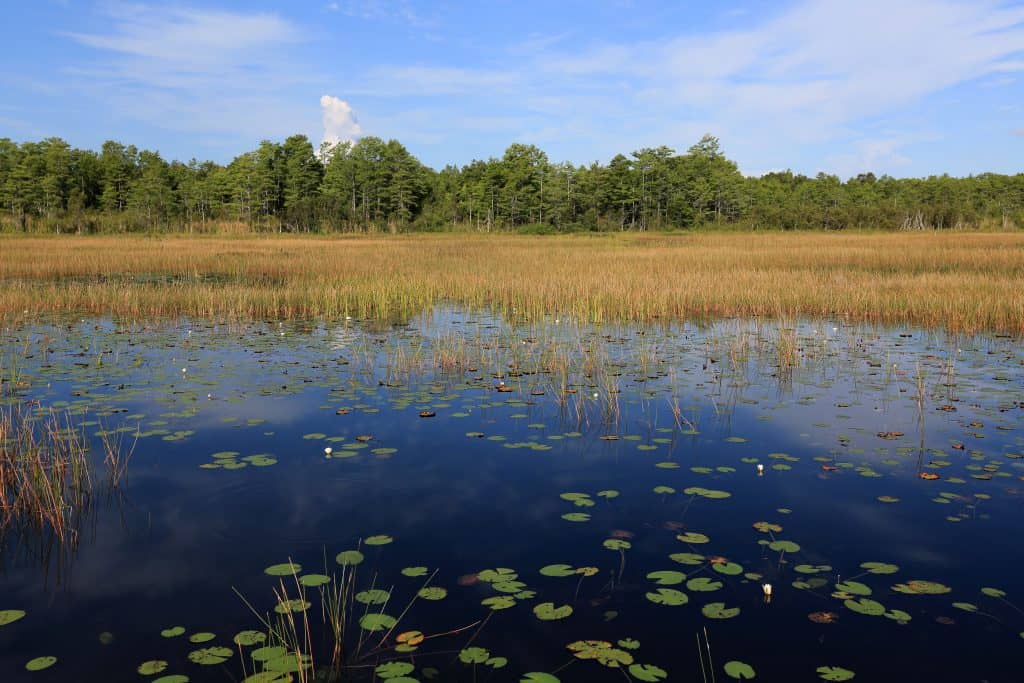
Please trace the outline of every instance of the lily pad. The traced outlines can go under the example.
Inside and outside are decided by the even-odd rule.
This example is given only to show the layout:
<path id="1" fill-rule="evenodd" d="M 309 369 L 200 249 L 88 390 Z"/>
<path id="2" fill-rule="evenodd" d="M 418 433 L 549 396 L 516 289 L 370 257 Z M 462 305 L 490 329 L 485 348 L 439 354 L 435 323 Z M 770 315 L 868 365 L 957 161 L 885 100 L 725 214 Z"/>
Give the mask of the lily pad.
<path id="1" fill-rule="evenodd" d="M 27 613 L 21 610 L 2 610 L 0 613 L 0 627 L 11 624 L 25 617 Z"/>
<path id="2" fill-rule="evenodd" d="M 547 565 L 539 570 L 540 574 L 551 577 L 566 577 L 576 575 L 576 571 L 572 566 L 565 564 L 555 564 L 551 565 Z"/>
<path id="3" fill-rule="evenodd" d="M 428 567 L 418 566 L 402 568 L 401 573 L 404 576 L 412 578 L 422 577 L 428 575 Z"/>
<path id="4" fill-rule="evenodd" d="M 739 680 L 750 680 L 756 678 L 756 672 L 750 665 L 741 661 L 733 660 L 725 663 L 723 668 L 726 674 L 731 678 Z"/>
<path id="5" fill-rule="evenodd" d="M 860 598 L 858 599 L 848 599 L 843 602 L 845 606 L 855 612 L 870 616 L 882 616 L 886 611 L 885 607 L 877 601 L 866 598 Z"/>
<path id="6" fill-rule="evenodd" d="M 551 602 L 537 604 L 533 609 L 535 616 L 539 619 L 544 621 L 561 620 L 571 615 L 573 611 L 572 607 L 568 605 L 564 605 L 557 607 Z"/>
<path id="7" fill-rule="evenodd" d="M 415 670 L 415 665 L 408 662 L 394 661 L 390 661 L 377 666 L 374 670 L 377 676 L 383 679 L 394 679 L 405 676 Z"/>
<path id="8" fill-rule="evenodd" d="M 54 656 L 41 656 L 29 660 L 25 665 L 25 669 L 32 672 L 44 670 L 53 666 L 59 660 Z"/>
<path id="9" fill-rule="evenodd" d="M 466 664 L 484 664 L 490 656 L 489 650 L 479 647 L 469 647 L 461 650 L 458 657 L 460 661 Z"/>
<path id="10" fill-rule="evenodd" d="M 221 664 L 229 660 L 233 655 L 233 649 L 221 646 L 213 646 L 193 651 L 188 654 L 188 659 L 194 663 L 207 666 Z"/>
<path id="11" fill-rule="evenodd" d="M 362 629 L 373 632 L 391 629 L 397 624 L 397 620 L 393 617 L 389 615 L 381 613 L 371 613 L 365 615 L 359 620 L 359 624 Z"/>
<path id="12" fill-rule="evenodd" d="M 419 590 L 417 594 L 422 599 L 430 601 L 438 601 L 444 599 L 448 593 L 446 588 L 434 586 L 428 586 L 430 587 L 425 587 Z"/>
<path id="13" fill-rule="evenodd" d="M 168 662 L 163 660 L 150 660 L 140 664 L 137 670 L 140 675 L 147 676 L 152 676 L 163 672 L 168 666 Z"/>
<path id="14" fill-rule="evenodd" d="M 698 577 L 688 581 L 686 585 L 688 590 L 696 592 L 712 592 L 718 590 L 723 587 L 723 583 L 707 577 Z"/>
<path id="15" fill-rule="evenodd" d="M 336 556 L 336 562 L 342 566 L 354 566 L 360 564 L 365 560 L 365 556 L 359 550 L 348 550 L 340 553 Z"/>
<path id="16" fill-rule="evenodd" d="M 279 563 L 266 568 L 263 573 L 273 576 L 291 576 L 300 573 L 302 568 L 301 565 L 294 563 Z"/>
<path id="17" fill-rule="evenodd" d="M 827 681 L 846 681 L 855 678 L 855 672 L 839 667 L 833 666 L 821 666 L 816 669 L 820 679 Z"/>
<path id="18" fill-rule="evenodd" d="M 680 584 L 686 579 L 686 575 L 682 572 L 667 570 L 660 570 L 648 573 L 646 578 L 659 585 L 667 586 Z"/>
<path id="19" fill-rule="evenodd" d="M 653 665 L 647 664 L 632 664 L 628 669 L 631 676 L 639 681 L 652 682 L 661 681 L 666 679 L 668 674 L 665 670 Z"/>
<path id="20" fill-rule="evenodd" d="M 645 597 L 650 601 L 658 605 L 671 606 L 680 606 L 684 605 L 689 601 L 689 597 L 681 591 L 669 588 L 660 588 L 655 591 L 646 593 Z"/>
<path id="21" fill-rule="evenodd" d="M 234 636 L 233 641 L 240 646 L 249 647 L 265 642 L 267 637 L 266 634 L 260 631 L 246 630 L 238 633 Z"/>
<path id="22" fill-rule="evenodd" d="M 732 608 L 726 607 L 725 603 L 719 602 L 707 603 L 702 609 L 702 613 L 708 618 L 715 619 L 728 619 L 737 616 L 740 612 L 740 608 L 736 607 Z"/>

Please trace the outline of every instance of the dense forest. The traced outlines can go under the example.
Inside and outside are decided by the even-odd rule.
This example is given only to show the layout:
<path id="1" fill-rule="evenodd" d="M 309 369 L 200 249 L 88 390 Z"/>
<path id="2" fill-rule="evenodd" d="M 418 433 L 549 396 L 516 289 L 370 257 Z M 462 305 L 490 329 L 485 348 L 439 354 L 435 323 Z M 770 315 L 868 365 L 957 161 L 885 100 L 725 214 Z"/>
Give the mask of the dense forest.
<path id="1" fill-rule="evenodd" d="M 606 164 L 575 165 L 553 162 L 536 146 L 513 143 L 501 157 L 436 171 L 423 165 L 399 142 L 370 137 L 317 150 L 305 136 L 295 135 L 280 143 L 266 141 L 223 166 L 212 162 L 168 162 L 157 153 L 108 140 L 99 152 L 72 148 L 59 138 L 19 144 L 0 138 L 0 230 L 41 232 L 187 231 L 194 232 L 231 231 L 349 232 L 364 231 L 511 230 L 537 232 L 691 229 L 709 227 L 751 229 L 933 229 L 1024 226 L 1024 174 L 900 179 L 868 173 L 844 181 L 823 172 L 812 178 L 787 171 L 745 178 L 721 150 L 717 139 L 707 135 L 683 154 L 664 146 L 616 156 Z"/>

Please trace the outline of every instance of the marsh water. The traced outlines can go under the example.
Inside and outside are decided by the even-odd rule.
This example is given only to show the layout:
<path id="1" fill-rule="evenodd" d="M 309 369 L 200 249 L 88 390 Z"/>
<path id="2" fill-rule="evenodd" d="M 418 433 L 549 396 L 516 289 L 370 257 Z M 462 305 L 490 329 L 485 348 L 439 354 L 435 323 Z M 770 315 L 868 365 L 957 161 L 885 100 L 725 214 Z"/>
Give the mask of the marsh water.
<path id="1" fill-rule="evenodd" d="M 443 307 L 414 319 L 389 323 L 354 320 L 215 324 L 186 320 L 139 325 L 101 319 L 45 321 L 2 330 L 5 408 L 68 417 L 92 444 L 93 495 L 64 540 L 23 520 L 8 520 L 0 548 L 0 610 L 25 612 L 0 628 L 0 681 L 238 681 L 242 680 L 638 681 L 818 681 L 1024 681 L 1024 403 L 1024 352 L 1016 339 L 807 321 L 791 326 L 752 320 L 654 326 L 585 324 L 553 318 L 539 325 Z M 103 433 L 132 453 L 125 478 L 114 487 L 101 463 Z M 349 591 L 339 657 L 325 611 L 339 585 Z M 280 642 L 281 616 L 295 616 L 304 659 Z"/>

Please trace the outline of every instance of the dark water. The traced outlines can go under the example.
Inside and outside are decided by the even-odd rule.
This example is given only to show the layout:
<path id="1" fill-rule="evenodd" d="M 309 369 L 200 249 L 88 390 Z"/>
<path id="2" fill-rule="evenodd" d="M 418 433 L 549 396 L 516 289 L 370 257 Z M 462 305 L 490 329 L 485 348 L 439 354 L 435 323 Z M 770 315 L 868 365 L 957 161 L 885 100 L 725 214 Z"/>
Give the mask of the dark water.
<path id="1" fill-rule="evenodd" d="M 391 635 L 415 629 L 429 635 L 473 627 L 425 642 L 413 654 L 370 653 L 385 633 L 368 634 L 349 624 L 343 680 L 374 680 L 374 666 L 394 658 L 416 666 L 405 680 L 520 681 L 527 672 L 556 672 L 560 681 L 727 681 L 726 662 L 746 662 L 766 681 L 819 681 L 819 666 L 855 671 L 857 681 L 1024 681 L 1023 452 L 1024 355 L 1016 340 L 805 323 L 795 331 L 794 367 L 780 366 L 779 331 L 774 325 L 729 321 L 706 327 L 590 328 L 555 321 L 539 329 L 443 310 L 396 326 L 360 323 L 211 325 L 188 322 L 147 327 L 94 320 L 4 330 L 1 349 L 8 406 L 68 410 L 100 450 L 97 431 L 122 429 L 127 447 L 140 432 L 126 483 L 112 492 L 97 462 L 95 496 L 73 543 L 55 544 L 11 523 L 0 547 L 0 610 L 23 609 L 28 616 L 0 629 L 0 681 L 122 681 L 183 674 L 193 681 L 241 680 L 255 668 L 231 640 L 238 631 L 264 628 L 233 588 L 263 614 L 274 612 L 276 579 L 263 569 L 292 559 L 306 573 L 341 574 L 334 556 L 377 534 L 394 542 L 361 548 L 366 560 L 356 568 L 356 587 L 392 589 L 384 612 L 401 619 Z M 683 583 L 663 587 L 687 594 L 684 606 L 657 605 L 646 596 L 659 588 L 647 574 L 662 569 L 721 582 L 717 591 L 701 592 Z M 525 591 L 511 608 L 493 612 L 480 601 L 503 594 L 487 582 L 459 579 L 498 566 L 516 571 Z M 637 664 L 665 670 L 617 668 L 574 658 L 567 645 L 582 640 L 603 640 Z M 308 589 L 312 653 L 321 679 L 330 653 L 318 589 Z M 427 579 L 402 576 L 409 566 L 427 566 L 445 599 L 410 601 Z M 215 666 L 192 663 L 188 653 L 212 645 L 232 648 L 231 659 Z M 594 576 L 550 577 L 538 571 L 549 564 L 597 568 Z M 458 655 L 467 646 L 485 648 L 501 667 L 462 663 Z M 470 367 L 439 370 L 434 353 L 462 349 Z M 573 608 L 565 619 L 540 620 L 532 608 L 548 602 Z M 916 580 L 936 582 L 939 595 L 906 594 L 892 588 Z M 882 604 L 885 615 L 857 613 L 847 601 L 863 597 Z M 733 618 L 711 619 L 701 612 L 708 602 L 740 609 Z M 135 669 L 150 659 L 168 662 L 162 674 L 142 677 Z M 46 655 L 58 657 L 55 666 L 30 674 L 25 662 Z M 865 561 L 897 565 L 892 574 L 865 573 Z M 687 531 L 705 534 L 709 543 L 687 543 L 676 538 Z M 688 566 L 669 558 L 679 552 L 704 556 Z M 834 596 L 835 584 L 849 579 L 856 594 Z M 767 543 L 792 540 L 800 550 L 774 551 Z M 835 623 L 815 624 L 807 615 L 832 612 Z M 165 639 L 159 632 L 179 624 L 186 635 Z M 603 547 L 612 537 L 629 540 L 623 551 Z M 216 634 L 208 643 L 187 642 L 197 631 Z M 753 528 L 759 520 L 783 527 L 771 534 Z M 560 496 L 586 492 L 582 507 Z M 588 521 L 566 521 L 562 514 L 589 513 Z M 1005 590 L 1005 599 L 980 592 L 983 587 Z M 543 372 L 565 360 L 569 372 Z"/>

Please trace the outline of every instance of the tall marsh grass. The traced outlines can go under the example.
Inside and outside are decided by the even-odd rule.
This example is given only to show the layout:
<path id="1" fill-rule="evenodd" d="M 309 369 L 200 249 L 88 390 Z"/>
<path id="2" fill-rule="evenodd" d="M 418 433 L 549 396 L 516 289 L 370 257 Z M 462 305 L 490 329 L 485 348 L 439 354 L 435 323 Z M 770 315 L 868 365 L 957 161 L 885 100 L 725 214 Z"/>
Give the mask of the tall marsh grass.
<path id="1" fill-rule="evenodd" d="M 77 533 L 76 521 L 88 509 L 92 498 L 92 483 L 87 445 L 84 439 L 72 426 L 69 420 L 62 422 L 57 414 L 37 417 L 20 410 L 12 409 L 0 412 L 0 530 L 21 525 L 41 533 L 52 533 L 62 541 Z"/>
<path id="2" fill-rule="evenodd" d="M 490 308 L 517 318 L 540 319 L 558 315 L 593 322 L 675 320 L 727 316 L 784 318 L 817 317 L 946 328 L 954 332 L 998 331 L 1024 335 L 1024 235 L 1014 233 L 854 234 L 714 234 L 526 236 L 423 235 L 339 238 L 291 237 L 0 237 L 0 316 L 10 319 L 49 313 L 113 315 L 133 319 L 185 315 L 216 318 L 354 317 L 384 319 L 405 318 L 442 302 Z"/>

